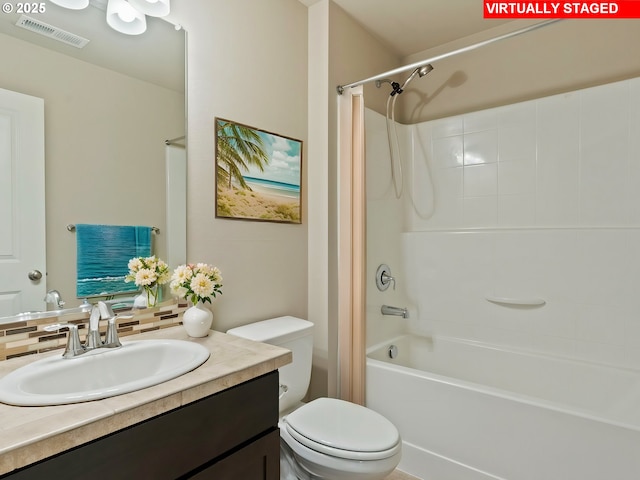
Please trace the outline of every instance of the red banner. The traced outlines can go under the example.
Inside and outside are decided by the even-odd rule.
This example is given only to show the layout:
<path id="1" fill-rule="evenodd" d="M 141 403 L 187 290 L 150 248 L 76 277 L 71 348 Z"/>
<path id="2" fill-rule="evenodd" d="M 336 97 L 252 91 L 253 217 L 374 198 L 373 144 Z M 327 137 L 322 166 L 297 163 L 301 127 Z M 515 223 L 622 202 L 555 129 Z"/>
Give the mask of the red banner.
<path id="1" fill-rule="evenodd" d="M 522 19 L 549 18 L 640 18 L 640 0 L 625 0 L 605 2 L 591 1 L 524 1 L 518 0 L 504 1 L 484 0 L 484 18 L 518 18 Z"/>

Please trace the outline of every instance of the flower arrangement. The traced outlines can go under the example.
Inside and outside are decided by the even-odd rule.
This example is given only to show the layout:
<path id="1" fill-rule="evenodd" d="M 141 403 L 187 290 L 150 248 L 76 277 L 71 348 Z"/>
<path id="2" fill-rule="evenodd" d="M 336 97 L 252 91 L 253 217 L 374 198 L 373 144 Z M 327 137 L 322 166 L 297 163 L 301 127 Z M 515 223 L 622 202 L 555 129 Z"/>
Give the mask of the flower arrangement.
<path id="1" fill-rule="evenodd" d="M 222 294 L 222 278 L 220 270 L 216 267 L 203 263 L 181 265 L 176 268 L 173 273 L 170 286 L 172 293 L 178 297 L 190 300 L 194 306 L 199 302 L 212 302 L 212 298 L 215 298 L 217 294 Z"/>
<path id="2" fill-rule="evenodd" d="M 155 306 L 157 302 L 159 285 L 167 283 L 170 279 L 170 275 L 169 266 L 162 260 L 153 256 L 148 257 L 135 257 L 128 261 L 129 274 L 125 276 L 125 282 L 135 282 L 136 286 L 142 287 L 147 296 L 147 305 L 151 307 Z"/>

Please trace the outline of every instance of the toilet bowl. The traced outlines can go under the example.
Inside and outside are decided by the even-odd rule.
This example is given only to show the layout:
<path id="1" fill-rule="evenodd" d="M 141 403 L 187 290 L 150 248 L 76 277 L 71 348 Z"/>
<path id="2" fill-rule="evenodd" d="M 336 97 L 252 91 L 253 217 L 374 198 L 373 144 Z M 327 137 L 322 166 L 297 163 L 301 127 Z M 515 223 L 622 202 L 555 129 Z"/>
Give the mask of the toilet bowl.
<path id="1" fill-rule="evenodd" d="M 298 408 L 280 421 L 281 437 L 291 451 L 298 465 L 313 478 L 367 480 L 382 479 L 395 469 L 400 460 L 401 452 L 401 443 L 397 429 L 385 418 L 370 409 L 338 399 L 320 398 Z"/>
<path id="2" fill-rule="evenodd" d="M 293 362 L 279 369 L 281 389 L 279 406 L 281 415 L 279 423 L 281 439 L 281 479 L 381 480 L 396 468 L 401 458 L 401 438 L 395 426 L 383 416 L 365 407 L 341 400 L 329 398 L 319 398 L 305 404 L 300 402 L 307 392 L 311 373 L 312 339 L 312 322 L 288 316 L 258 322 L 229 330 L 227 334 L 288 348 L 293 353 Z"/>

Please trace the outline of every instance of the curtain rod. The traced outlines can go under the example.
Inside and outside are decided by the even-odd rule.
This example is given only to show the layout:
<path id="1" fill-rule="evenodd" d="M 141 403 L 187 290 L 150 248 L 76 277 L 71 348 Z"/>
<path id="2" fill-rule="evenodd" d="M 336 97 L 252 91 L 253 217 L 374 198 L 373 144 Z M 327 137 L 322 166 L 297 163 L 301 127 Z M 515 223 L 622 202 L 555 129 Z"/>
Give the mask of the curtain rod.
<path id="1" fill-rule="evenodd" d="M 372 77 L 345 85 L 339 85 L 335 88 L 340 96 L 347 88 L 351 88 L 374 81 L 381 80 L 393 75 L 417 68 L 426 64 L 444 59 L 458 54 L 467 52 L 493 43 L 502 40 L 526 33 L 536 29 L 541 28 L 560 21 L 562 19 L 552 19 L 502 35 L 443 54 L 439 55 L 417 62 L 382 73 Z"/>

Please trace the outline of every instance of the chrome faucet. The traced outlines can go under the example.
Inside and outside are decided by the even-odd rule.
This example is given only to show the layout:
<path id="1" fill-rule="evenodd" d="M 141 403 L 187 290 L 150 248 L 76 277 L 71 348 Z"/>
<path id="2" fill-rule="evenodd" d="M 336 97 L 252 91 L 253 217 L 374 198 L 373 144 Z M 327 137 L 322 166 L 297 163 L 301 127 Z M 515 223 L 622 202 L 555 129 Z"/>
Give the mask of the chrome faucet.
<path id="1" fill-rule="evenodd" d="M 96 348 L 116 348 L 122 346 L 119 340 L 117 330 L 117 325 L 116 321 L 119 315 L 114 315 L 111 305 L 101 301 L 93 307 L 90 319 L 89 330 L 85 346 L 87 351 Z M 104 342 L 102 340 L 99 331 L 99 319 L 107 320 L 107 329 Z"/>
<path id="2" fill-rule="evenodd" d="M 71 358 L 79 356 L 89 351 L 99 348 L 116 348 L 122 346 L 119 340 L 117 330 L 117 318 L 123 318 L 113 314 L 111 308 L 103 302 L 100 302 L 92 307 L 89 323 L 89 329 L 83 346 L 79 337 L 78 325 L 66 323 L 64 324 L 56 324 L 45 326 L 44 330 L 49 332 L 58 331 L 65 329 L 69 329 L 69 334 L 66 347 L 62 357 L 67 358 Z M 106 319 L 108 322 L 104 343 L 102 340 L 99 330 L 99 320 Z"/>
<path id="3" fill-rule="evenodd" d="M 381 312 L 383 315 L 387 315 L 400 316 L 403 318 L 409 318 L 409 313 L 407 308 L 396 307 L 387 305 L 382 305 Z"/>
<path id="4" fill-rule="evenodd" d="M 99 330 L 99 323 L 101 316 L 100 307 L 97 304 L 92 307 L 89 323 L 89 330 L 86 337 L 85 344 L 85 349 L 88 351 L 93 349 L 98 348 L 102 345 L 102 341 L 101 336 Z"/>
<path id="5" fill-rule="evenodd" d="M 60 291 L 54 290 L 49 290 L 46 294 L 44 298 L 44 302 L 52 304 L 55 305 L 58 309 L 62 309 L 65 304 L 65 301 L 63 301 L 59 292 Z"/>

